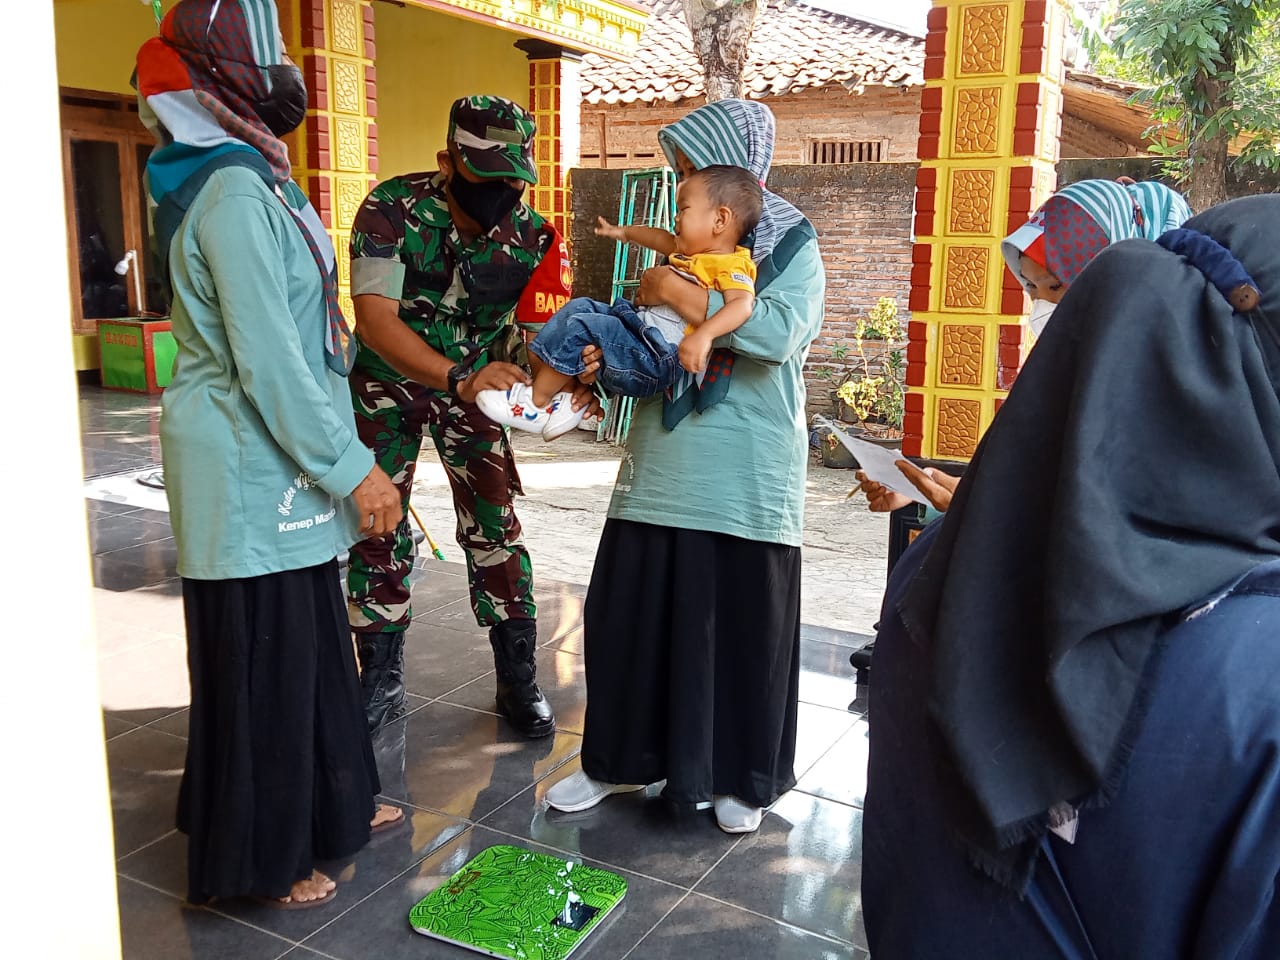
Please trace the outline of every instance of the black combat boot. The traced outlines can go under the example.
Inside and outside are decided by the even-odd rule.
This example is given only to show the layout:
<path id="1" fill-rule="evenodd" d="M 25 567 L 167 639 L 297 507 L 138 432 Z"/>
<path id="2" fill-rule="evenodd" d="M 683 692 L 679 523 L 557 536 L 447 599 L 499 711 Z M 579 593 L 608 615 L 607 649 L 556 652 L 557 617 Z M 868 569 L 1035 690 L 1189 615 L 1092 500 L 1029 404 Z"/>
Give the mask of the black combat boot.
<path id="1" fill-rule="evenodd" d="M 552 708 L 535 683 L 536 622 L 530 619 L 514 619 L 498 624 L 490 628 L 490 643 L 493 648 L 497 678 L 496 702 L 500 713 L 504 715 L 517 732 L 528 738 L 538 738 L 552 734 L 555 729 L 555 720 Z"/>
<path id="2" fill-rule="evenodd" d="M 370 735 L 376 731 L 402 714 L 405 702 L 404 667 L 403 657 L 404 631 L 359 633 L 357 647 L 361 670 L 361 692 Z"/>

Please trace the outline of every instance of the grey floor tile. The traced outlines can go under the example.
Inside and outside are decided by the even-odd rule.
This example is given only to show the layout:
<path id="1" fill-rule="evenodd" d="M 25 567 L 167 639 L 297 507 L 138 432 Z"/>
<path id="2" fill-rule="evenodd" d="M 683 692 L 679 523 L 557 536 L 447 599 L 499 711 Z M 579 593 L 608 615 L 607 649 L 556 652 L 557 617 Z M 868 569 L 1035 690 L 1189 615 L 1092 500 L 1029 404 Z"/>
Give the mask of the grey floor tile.
<path id="1" fill-rule="evenodd" d="M 535 585 L 535 598 L 537 603 L 539 643 L 560 641 L 581 627 L 585 594 L 584 588 L 558 581 L 538 581 Z"/>
<path id="2" fill-rule="evenodd" d="M 188 738 L 189 714 L 189 708 L 184 708 L 160 718 L 149 721 L 147 725 L 150 729 L 157 730 L 166 734 L 184 739 Z M 406 696 L 405 715 L 423 706 L 429 702 L 424 698 L 418 697 L 410 694 Z M 375 750 L 380 742 L 384 741 L 380 733 L 374 737 Z"/>
<path id="3" fill-rule="evenodd" d="M 188 736 L 189 708 L 184 708 L 165 717 L 153 721 L 148 724 L 148 728 L 162 732 L 185 740 Z"/>
<path id="4" fill-rule="evenodd" d="M 122 561 L 148 569 L 164 575 L 166 579 L 176 577 L 178 553 L 176 541 L 171 535 L 159 539 L 122 548 L 102 555 L 106 559 Z M 130 515 L 120 519 L 132 519 L 135 515 Z M 163 528 L 169 529 L 166 523 Z"/>
<path id="5" fill-rule="evenodd" d="M 693 893 L 678 905 L 629 955 L 628 960 L 766 960 L 866 960 L 866 952 L 849 944 L 838 943 L 732 906 Z"/>
<path id="6" fill-rule="evenodd" d="M 186 709 L 185 707 L 159 707 L 130 710 L 103 710 L 104 717 L 116 719 L 129 724 L 130 728 L 143 727 Z"/>
<path id="7" fill-rule="evenodd" d="M 695 889 L 699 892 L 806 930 L 865 947 L 860 914 L 862 814 L 860 809 L 793 791 L 780 799 L 765 817 L 758 832 L 744 837 Z"/>
<path id="8" fill-rule="evenodd" d="M 806 793 L 842 803 L 861 807 L 865 796 L 867 775 L 868 749 L 868 725 L 866 719 L 860 719 L 798 782 L 797 789 Z"/>
<path id="9" fill-rule="evenodd" d="M 411 810 L 406 811 L 409 821 L 399 829 L 374 837 L 367 846 L 353 856 L 342 860 L 316 863 L 317 868 L 338 882 L 338 893 L 331 904 L 307 910 L 281 910 L 247 899 L 219 901 L 210 908 L 216 912 L 244 922 L 295 942 L 300 941 L 342 916 L 383 885 L 397 877 L 467 828 L 463 821 L 431 813 Z M 146 883 L 179 898 L 186 897 L 187 877 L 187 837 L 176 832 L 123 860 L 117 865 L 121 875 Z"/>
<path id="10" fill-rule="evenodd" d="M 874 640 L 871 635 L 814 624 L 801 624 L 801 639 L 808 639 L 843 646 L 849 648 L 845 653 L 846 658 L 853 650 L 859 649 Z"/>
<path id="11" fill-rule="evenodd" d="M 82 447 L 83 474 L 86 479 L 116 474 L 144 468 L 154 461 L 150 457 L 114 449 L 103 449 L 91 447 Z"/>
<path id="12" fill-rule="evenodd" d="M 685 817 L 674 817 L 654 784 L 642 792 L 612 796 L 590 811 L 568 814 L 548 809 L 544 799 L 546 787 L 579 768 L 576 762 L 517 797 L 485 820 L 485 825 L 565 851 L 688 888 L 694 885 L 734 844 L 736 840 L 718 829 L 711 812 Z"/>
<path id="13" fill-rule="evenodd" d="M 470 629 L 455 629 L 432 622 L 414 622 L 406 632 L 405 645 L 405 669 L 406 689 L 412 693 L 432 699 L 483 676 L 491 675 L 494 669 L 493 655 L 486 631 L 477 627 L 472 619 Z M 468 617 L 471 611 L 466 607 Z"/>
<path id="14" fill-rule="evenodd" d="M 850 648 L 820 641 L 801 639 L 801 672 L 799 680 L 799 699 L 804 702 L 837 709 L 846 709 L 848 705 L 857 695 L 857 687 L 853 669 L 849 662 Z"/>
<path id="15" fill-rule="evenodd" d="M 131 504 L 86 497 L 86 515 L 89 522 L 106 517 L 141 513 L 141 508 Z"/>
<path id="16" fill-rule="evenodd" d="M 411 594 L 414 618 L 419 619 L 429 618 L 432 613 L 442 607 L 460 600 L 465 601 L 469 596 L 468 581 L 463 577 L 437 572 L 434 568 L 439 564 L 428 564 L 423 569 L 423 576 L 412 584 Z"/>
<path id="17" fill-rule="evenodd" d="M 92 557 L 92 574 L 94 586 L 114 592 L 126 592 L 148 587 L 164 585 L 166 590 L 176 596 L 181 596 L 181 584 L 176 578 L 175 570 L 160 564 L 149 565 L 125 560 L 114 554 Z"/>
<path id="18" fill-rule="evenodd" d="M 432 629 L 445 628 L 459 632 L 471 634 L 479 640 L 487 642 L 488 628 L 478 625 L 468 599 L 458 599 L 445 604 L 419 619 L 415 618 L 415 622 L 427 625 Z"/>
<path id="19" fill-rule="evenodd" d="M 795 776 L 802 777 L 852 726 L 858 717 L 849 712 L 802 702 L 798 706 L 798 723 L 796 752 L 794 764 Z"/>
<path id="20" fill-rule="evenodd" d="M 556 639 L 543 642 L 545 647 L 579 655 L 584 654 L 583 628 L 578 628 Z"/>
<path id="21" fill-rule="evenodd" d="M 143 520 L 134 513 L 124 513 L 124 515 L 111 515 L 98 518 L 87 528 L 94 554 L 113 553 L 126 547 L 132 547 L 152 541 L 173 538 L 173 529 L 169 525 L 149 520 Z"/>
<path id="22" fill-rule="evenodd" d="M 179 783 L 185 762 L 186 742 L 146 728 L 138 728 L 108 741 L 106 746 L 116 853 L 119 859 L 173 831 Z"/>
<path id="23" fill-rule="evenodd" d="M 425 576 L 413 589 L 414 619 L 432 624 L 487 636 L 487 628 L 477 627 L 469 602 L 469 590 L 463 565 L 431 562 L 425 565 Z M 582 606 L 585 595 L 585 587 L 560 581 L 536 579 L 535 598 L 537 604 L 539 643 L 544 644 L 560 640 L 581 627 Z"/>
<path id="24" fill-rule="evenodd" d="M 383 791 L 387 796 L 451 815 L 476 820 L 486 815 L 576 754 L 580 747 L 580 737 L 563 731 L 534 741 L 521 738 L 496 716 L 438 702 L 415 711 L 406 720 L 404 783 L 400 791 L 384 782 Z"/>
<path id="25" fill-rule="evenodd" d="M 125 960 L 272 960 L 292 948 L 289 942 L 203 909 L 189 907 L 181 901 L 122 877 L 117 884 L 121 916 L 122 955 Z"/>
<path id="26" fill-rule="evenodd" d="M 405 778 L 407 753 L 406 746 L 406 735 L 409 716 L 430 702 L 410 694 L 406 696 L 405 710 L 400 718 L 384 726 L 373 735 L 372 744 L 383 796 L 388 798 L 407 797 L 408 789 Z"/>
<path id="27" fill-rule="evenodd" d="M 419 865 L 304 942 L 305 946 L 344 960 L 419 958 L 454 958 L 460 960 L 477 955 L 412 932 L 407 915 L 414 904 L 452 876 L 466 861 L 488 847 L 501 844 L 513 844 L 555 854 L 542 846 L 520 842 L 478 826 L 448 843 Z M 626 897 L 575 956 L 612 960 L 623 957 L 685 893 L 678 888 L 624 872 L 629 888 Z M 604 866 L 587 860 L 588 865 Z"/>
<path id="28" fill-rule="evenodd" d="M 104 731 L 105 739 L 109 740 L 136 728 L 136 724 L 117 715 L 103 711 Z"/>
<path id="29" fill-rule="evenodd" d="M 544 646 L 537 654 L 537 682 L 544 695 L 551 704 L 556 714 L 557 729 L 578 734 L 582 733 L 586 701 L 585 673 L 583 657 Z M 489 712 L 496 712 L 494 680 L 491 676 L 486 676 L 443 696 L 443 701 Z"/>

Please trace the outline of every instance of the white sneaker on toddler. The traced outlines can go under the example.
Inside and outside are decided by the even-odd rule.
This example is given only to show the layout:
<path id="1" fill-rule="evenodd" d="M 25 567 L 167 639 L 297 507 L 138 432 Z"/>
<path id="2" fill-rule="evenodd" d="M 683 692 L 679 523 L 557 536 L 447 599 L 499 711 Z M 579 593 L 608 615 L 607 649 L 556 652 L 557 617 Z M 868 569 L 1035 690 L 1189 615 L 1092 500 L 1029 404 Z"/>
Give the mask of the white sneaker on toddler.
<path id="1" fill-rule="evenodd" d="M 540 408 L 534 403 L 532 387 L 524 383 L 517 383 L 506 390 L 485 390 L 477 393 L 476 402 L 481 411 L 493 421 L 525 432 L 542 433 L 549 419 L 551 406 Z"/>
<path id="2" fill-rule="evenodd" d="M 594 807 L 607 797 L 616 794 L 643 790 L 645 785 L 610 784 L 596 781 L 580 770 L 550 787 L 545 795 L 549 805 L 557 810 L 570 813 L 583 811 Z"/>
<path id="3" fill-rule="evenodd" d="M 547 408 L 549 415 L 542 432 L 544 441 L 551 441 L 575 429 L 584 419 L 587 409 L 585 405 L 577 411 L 572 410 L 573 393 L 567 391 L 555 394 Z"/>

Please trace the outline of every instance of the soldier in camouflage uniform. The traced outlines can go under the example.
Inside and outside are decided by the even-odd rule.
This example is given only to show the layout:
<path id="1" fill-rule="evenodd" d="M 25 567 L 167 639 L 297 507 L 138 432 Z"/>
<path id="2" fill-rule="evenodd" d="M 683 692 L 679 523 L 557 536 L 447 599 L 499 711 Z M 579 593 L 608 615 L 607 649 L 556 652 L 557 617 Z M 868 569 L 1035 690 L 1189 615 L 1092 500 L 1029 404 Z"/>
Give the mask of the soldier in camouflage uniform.
<path id="1" fill-rule="evenodd" d="M 473 404 L 478 390 L 506 388 L 528 378 L 521 366 L 524 346 L 514 319 L 516 305 L 544 258 L 554 257 L 558 277 L 562 243 L 552 227 L 521 201 L 522 190 L 538 178 L 531 151 L 535 127 L 532 117 L 518 105 L 499 97 L 473 96 L 456 101 L 451 109 L 447 149 L 437 153 L 439 171 L 395 177 L 374 188 L 357 214 L 351 240 L 351 280 L 360 349 L 350 379 L 360 440 L 369 446 L 407 504 L 424 431 L 430 433 L 451 484 L 458 524 L 456 537 L 467 559 L 472 607 L 479 625 L 488 626 L 497 670 L 497 706 L 519 732 L 533 738 L 554 732 L 554 714 L 535 683 L 536 616 L 530 560 L 513 506 L 513 496 L 522 493 L 508 436 Z M 409 582 L 414 546 L 407 518 L 392 535 L 367 540 L 352 548 L 348 576 L 349 619 L 357 637 L 367 715 L 373 731 L 395 715 L 404 701 L 403 642 L 411 616 Z M 589 403 L 590 392 L 583 387 L 574 405 Z M 567 288 L 552 293 L 551 303 L 569 295 Z"/>

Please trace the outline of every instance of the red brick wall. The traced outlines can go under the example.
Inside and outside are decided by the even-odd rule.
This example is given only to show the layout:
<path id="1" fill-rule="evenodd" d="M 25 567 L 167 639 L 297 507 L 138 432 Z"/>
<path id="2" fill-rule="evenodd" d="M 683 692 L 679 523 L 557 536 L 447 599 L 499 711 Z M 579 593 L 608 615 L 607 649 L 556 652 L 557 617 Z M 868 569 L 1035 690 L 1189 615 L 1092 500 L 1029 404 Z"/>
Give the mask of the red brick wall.
<path id="1" fill-rule="evenodd" d="M 811 348 L 806 374 L 809 412 L 831 413 L 831 393 L 841 380 L 841 365 L 832 359 L 832 347 L 842 342 L 849 346 L 857 317 L 868 312 L 882 295 L 896 300 L 903 325 L 908 319 L 907 303 L 910 287 L 912 219 L 916 163 L 884 163 L 829 166 L 782 166 L 772 169 L 768 186 L 803 210 L 817 229 L 827 280 L 825 319 L 822 332 Z"/>
<path id="2" fill-rule="evenodd" d="M 802 210 L 817 228 L 827 279 L 825 320 L 822 333 L 812 347 L 806 378 L 810 388 L 809 412 L 832 413 L 831 394 L 841 378 L 837 369 L 827 378 L 822 372 L 832 367 L 832 346 L 850 336 L 856 317 L 870 309 L 882 295 L 896 299 L 905 325 L 911 263 L 910 230 L 916 168 L 914 163 L 868 163 L 827 166 L 797 165 L 773 167 L 768 186 Z M 608 299 L 613 259 L 613 244 L 592 236 L 591 228 L 597 215 L 615 218 L 622 171 L 579 169 L 572 174 L 574 220 L 571 234 L 576 294 Z"/>
<path id="3" fill-rule="evenodd" d="M 1078 158 L 1108 158 L 1133 156 L 1141 152 L 1140 148 L 1110 135 L 1082 118 L 1071 115 L 1064 115 L 1062 119 L 1062 129 L 1060 143 L 1060 155 L 1063 159 Z"/>
<path id="4" fill-rule="evenodd" d="M 807 90 L 798 95 L 768 98 L 778 126 L 774 164 L 808 164 L 808 145 L 813 141 L 884 141 L 883 161 L 912 161 L 916 160 L 920 88 L 867 87 L 862 95 L 856 95 L 839 86 Z M 656 136 L 659 128 L 676 120 L 704 101 L 700 98 L 673 103 L 582 104 L 582 166 L 587 167 L 641 167 L 663 163 Z"/>

